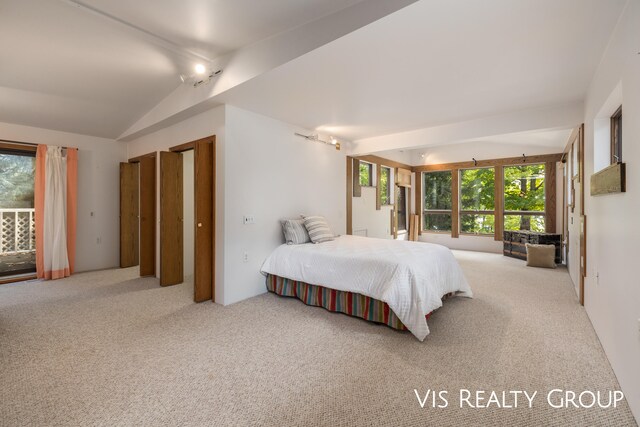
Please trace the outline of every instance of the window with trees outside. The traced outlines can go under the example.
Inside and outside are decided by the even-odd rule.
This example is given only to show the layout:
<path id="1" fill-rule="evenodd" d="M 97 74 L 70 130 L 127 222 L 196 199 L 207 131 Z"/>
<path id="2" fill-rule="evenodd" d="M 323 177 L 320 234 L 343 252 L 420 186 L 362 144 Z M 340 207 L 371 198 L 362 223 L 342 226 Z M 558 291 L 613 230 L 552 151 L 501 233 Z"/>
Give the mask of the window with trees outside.
<path id="1" fill-rule="evenodd" d="M 540 164 L 504 167 L 504 230 L 526 230 L 540 232 L 545 232 L 545 164 Z"/>
<path id="2" fill-rule="evenodd" d="M 622 161 L 622 107 L 621 105 L 611 118 L 611 164 L 616 164 Z"/>
<path id="3" fill-rule="evenodd" d="M 494 234 L 495 218 L 495 168 L 477 168 L 475 169 L 460 169 L 460 232 L 467 234 Z"/>
<path id="4" fill-rule="evenodd" d="M 424 209 L 423 228 L 425 230 L 438 232 L 443 231 L 451 232 L 452 226 L 452 216 L 451 212 L 452 206 L 452 175 L 451 171 L 439 171 L 435 172 L 427 172 L 423 173 L 423 177 L 424 201 L 423 205 Z"/>
<path id="5" fill-rule="evenodd" d="M 0 221 L 0 277 L 35 272 L 35 228 L 34 205 L 35 173 L 35 152 L 31 151 L 7 150 L 0 149 Z"/>
<path id="6" fill-rule="evenodd" d="M 359 168 L 359 172 L 360 186 L 372 186 L 372 164 L 360 161 Z"/>
<path id="7" fill-rule="evenodd" d="M 391 194 L 390 188 L 391 180 L 391 172 L 390 168 L 382 166 L 380 170 L 381 171 L 380 175 L 380 203 L 383 205 L 387 205 L 391 204 L 391 198 L 390 194 Z"/>

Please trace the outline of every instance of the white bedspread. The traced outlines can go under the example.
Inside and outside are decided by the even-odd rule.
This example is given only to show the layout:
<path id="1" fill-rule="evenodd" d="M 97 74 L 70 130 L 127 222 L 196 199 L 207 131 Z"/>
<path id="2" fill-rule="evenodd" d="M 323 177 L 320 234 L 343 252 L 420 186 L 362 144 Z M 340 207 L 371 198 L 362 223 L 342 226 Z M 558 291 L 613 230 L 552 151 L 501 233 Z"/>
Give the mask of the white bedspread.
<path id="1" fill-rule="evenodd" d="M 340 236 L 336 240 L 319 244 L 281 245 L 265 260 L 261 270 L 264 274 L 269 274 L 343 291 L 358 293 L 386 302 L 407 328 L 421 341 L 429 334 L 425 315 L 442 306 L 442 296 L 451 292 L 459 292 L 461 296 L 472 297 L 472 292 L 458 263 L 449 249 L 440 245 L 421 242 L 390 240 L 352 236 Z"/>

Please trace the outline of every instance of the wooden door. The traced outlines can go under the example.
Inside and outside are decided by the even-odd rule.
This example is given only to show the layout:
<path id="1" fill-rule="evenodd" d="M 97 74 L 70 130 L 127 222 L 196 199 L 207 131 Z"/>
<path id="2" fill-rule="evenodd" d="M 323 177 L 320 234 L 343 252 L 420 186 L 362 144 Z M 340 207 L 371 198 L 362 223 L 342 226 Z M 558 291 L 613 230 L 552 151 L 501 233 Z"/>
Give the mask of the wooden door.
<path id="1" fill-rule="evenodd" d="M 155 276 L 156 250 L 156 156 L 149 156 L 140 159 L 140 246 L 140 276 Z"/>
<path id="2" fill-rule="evenodd" d="M 139 168 L 137 163 L 120 163 L 120 268 L 130 267 L 138 265 L 139 261 L 138 252 L 139 254 L 139 186 L 138 182 Z"/>
<path id="3" fill-rule="evenodd" d="M 207 300 L 213 300 L 215 295 L 214 276 L 214 169 L 215 162 L 214 151 L 215 139 L 210 138 L 196 141 L 194 149 L 195 175 L 195 242 L 194 273 L 194 301 L 199 302 Z"/>
<path id="4" fill-rule="evenodd" d="M 160 285 L 165 286 L 183 283 L 183 177 L 182 154 L 173 152 L 160 152 Z"/>

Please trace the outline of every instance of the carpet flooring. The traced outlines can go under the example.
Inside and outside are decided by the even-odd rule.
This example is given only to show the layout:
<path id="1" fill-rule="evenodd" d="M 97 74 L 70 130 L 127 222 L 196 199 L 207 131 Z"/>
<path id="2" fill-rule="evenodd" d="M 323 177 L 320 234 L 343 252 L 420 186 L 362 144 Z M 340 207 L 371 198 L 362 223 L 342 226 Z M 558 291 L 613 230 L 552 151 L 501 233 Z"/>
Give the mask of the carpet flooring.
<path id="1" fill-rule="evenodd" d="M 553 409 L 546 403 L 546 393 L 553 389 L 607 391 L 620 388 L 584 310 L 580 307 L 565 269 L 547 270 L 526 268 L 523 262 L 498 255 L 455 251 L 475 294 L 475 299 L 451 298 L 429 319 L 431 333 L 423 343 L 406 333 L 302 304 L 298 300 L 266 294 L 226 307 L 192 301 L 191 283 L 161 289 L 153 278 L 136 278 L 136 268 L 79 274 L 60 281 L 0 285 L 0 426 L 79 425 L 83 426 L 168 425 L 269 425 L 395 426 L 414 425 L 462 426 L 467 425 L 532 426 L 632 426 L 636 424 L 625 400 L 614 409 Z M 495 391 L 525 390 L 539 392 L 531 410 L 522 401 L 518 408 L 458 408 L 459 389 Z M 419 406 L 414 389 L 423 394 L 428 390 L 448 391 L 448 408 Z"/>

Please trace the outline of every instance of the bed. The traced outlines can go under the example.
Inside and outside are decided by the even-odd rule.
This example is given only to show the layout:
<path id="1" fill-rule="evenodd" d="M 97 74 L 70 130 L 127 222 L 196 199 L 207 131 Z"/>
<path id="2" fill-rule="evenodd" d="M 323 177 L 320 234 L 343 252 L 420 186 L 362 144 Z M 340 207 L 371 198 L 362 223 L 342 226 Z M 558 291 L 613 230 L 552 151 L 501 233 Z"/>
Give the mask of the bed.
<path id="1" fill-rule="evenodd" d="M 426 316 L 441 306 L 443 297 L 452 294 L 472 298 L 472 292 L 459 265 L 450 250 L 443 246 L 429 243 L 379 239 L 345 235 L 328 242 L 318 244 L 280 245 L 263 263 L 261 271 L 267 278 L 267 289 L 281 295 L 297 297 L 306 303 L 380 322 L 399 329 L 406 328 L 421 341 L 429 334 Z"/>

